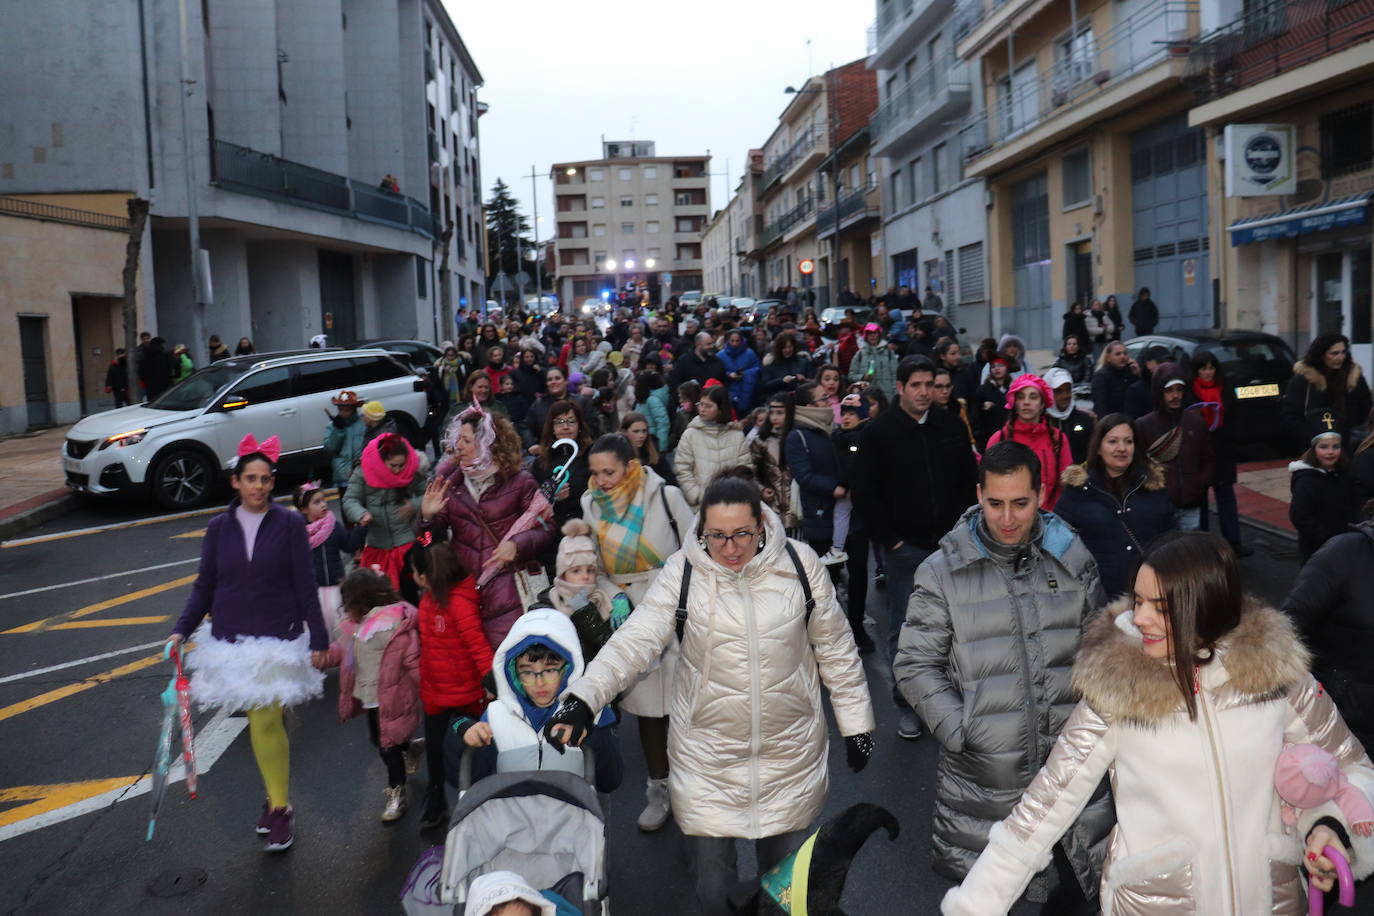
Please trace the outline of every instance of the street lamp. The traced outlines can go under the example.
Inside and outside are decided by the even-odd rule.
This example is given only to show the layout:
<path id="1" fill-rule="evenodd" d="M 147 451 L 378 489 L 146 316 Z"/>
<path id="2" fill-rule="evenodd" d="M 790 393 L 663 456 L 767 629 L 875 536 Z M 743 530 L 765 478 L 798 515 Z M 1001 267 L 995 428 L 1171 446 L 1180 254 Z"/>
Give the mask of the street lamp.
<path id="1" fill-rule="evenodd" d="M 634 270 L 636 263 L 634 259 L 626 259 L 624 265 L 626 270 Z"/>
<path id="2" fill-rule="evenodd" d="M 645 262 L 645 267 L 650 270 L 654 269 L 656 265 L 656 260 L 653 258 L 648 258 Z"/>
<path id="3" fill-rule="evenodd" d="M 838 163 L 838 151 L 835 134 L 835 120 L 836 114 L 832 87 L 833 70 L 826 73 L 826 86 L 822 89 L 799 89 L 788 85 L 783 92 L 790 95 L 813 94 L 824 94 L 827 98 L 827 124 L 828 144 L 830 148 L 833 224 L 829 277 L 830 307 L 839 307 L 839 294 L 838 283 L 840 258 L 839 247 L 839 215 L 840 177 Z"/>

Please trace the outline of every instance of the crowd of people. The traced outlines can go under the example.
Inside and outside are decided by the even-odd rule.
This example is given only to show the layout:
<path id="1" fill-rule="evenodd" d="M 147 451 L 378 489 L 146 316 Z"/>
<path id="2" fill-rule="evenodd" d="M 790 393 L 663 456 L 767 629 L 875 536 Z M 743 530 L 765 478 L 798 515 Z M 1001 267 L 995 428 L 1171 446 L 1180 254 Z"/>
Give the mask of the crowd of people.
<path id="1" fill-rule="evenodd" d="M 430 442 L 412 443 L 387 426 L 384 406 L 341 391 L 323 435 L 343 515 L 336 520 L 320 483 L 296 491 L 296 513 L 271 503 L 275 445 L 245 440 L 233 478 L 236 500 L 208 528 L 199 576 L 173 640 L 201 631 L 189 660 L 197 702 L 245 709 L 267 797 L 258 826 L 272 851 L 293 843 L 282 708 L 322 694 L 324 668 L 339 666 L 340 716 L 364 715 L 387 772 L 383 821 L 405 816 L 407 774 L 427 760 L 422 829 L 447 825 L 449 789 L 466 754 L 475 775 L 535 768 L 584 773 L 580 748 L 594 748 L 596 790 L 622 793 L 625 754 L 641 753 L 648 776 L 638 827 L 654 832 L 673 819 L 684 834 L 700 912 L 723 913 L 736 879 L 735 839 L 754 840 L 761 874 L 806 842 L 828 793 L 826 697 L 853 771 L 863 770 L 875 748 L 875 718 L 862 656 L 874 652 L 893 673 L 898 737 L 914 741 L 927 729 L 941 746 L 932 847 L 935 872 L 953 881 L 945 913 L 1004 913 L 1023 895 L 1048 913 L 1145 912 L 1161 897 L 1210 913 L 1298 912 L 1304 867 L 1316 887 L 1330 887 L 1337 868 L 1326 849 L 1344 852 L 1358 877 L 1374 871 L 1374 840 L 1336 804 L 1314 805 L 1285 821 L 1271 773 L 1285 744 L 1314 745 L 1359 792 L 1374 792 L 1374 769 L 1361 744 L 1374 735 L 1374 684 L 1350 638 L 1369 634 L 1368 586 L 1342 573 L 1374 549 L 1374 522 L 1347 531 L 1370 439 L 1356 442 L 1369 398 L 1344 338 L 1318 337 L 1286 394 L 1285 419 L 1308 443 L 1292 484 L 1305 568 L 1283 610 L 1267 609 L 1240 589 L 1232 403 L 1215 358 L 1182 365 L 1147 350 L 1138 366 L 1112 337 L 1114 302 L 1093 304 L 1052 365 L 1037 373 L 1019 337 L 971 342 L 914 296 L 828 338 L 802 302 L 756 315 L 714 308 L 617 309 L 606 325 L 553 314 L 480 324 L 463 313 L 432 374 L 440 429 Z M 1130 310 L 1136 326 L 1158 319 L 1145 289 Z M 870 581 L 884 593 L 873 632 L 866 623 Z M 1207 533 L 1209 491 L 1215 493 L 1221 537 Z M 622 747 L 619 729 L 635 718 L 639 748 Z M 1091 410 L 1074 399 L 1081 384 L 1093 388 Z"/>

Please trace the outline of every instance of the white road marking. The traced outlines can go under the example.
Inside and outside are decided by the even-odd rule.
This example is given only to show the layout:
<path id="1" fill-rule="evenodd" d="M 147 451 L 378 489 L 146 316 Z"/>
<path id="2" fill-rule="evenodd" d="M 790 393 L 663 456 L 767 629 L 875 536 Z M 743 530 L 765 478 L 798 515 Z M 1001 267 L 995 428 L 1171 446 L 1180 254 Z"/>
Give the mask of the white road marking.
<path id="1" fill-rule="evenodd" d="M 151 788 L 151 776 L 143 776 L 136 784 L 108 791 L 61 808 L 47 812 L 0 828 L 0 843 L 33 831 L 103 809 L 117 802 L 126 802 L 147 794 Z M 221 709 L 196 736 L 195 743 L 198 776 L 208 774 L 214 764 L 247 726 L 247 719 L 242 717 L 230 718 L 227 710 Z M 184 763 L 179 754 L 179 741 L 174 741 L 174 752 L 179 756 L 168 775 L 168 786 L 185 780 Z"/>
<path id="2" fill-rule="evenodd" d="M 163 639 L 147 643 L 41 668 L 0 677 L 0 685 L 55 671 L 91 663 L 160 646 L 167 640 Z"/>
<path id="3" fill-rule="evenodd" d="M 51 585 L 0 595 L 0 600 L 14 598 L 102 581 L 178 566 L 190 564 L 199 562 L 199 556 L 187 559 L 176 561 L 83 579 L 65 583 Z"/>
<path id="4" fill-rule="evenodd" d="M 134 527 L 139 527 L 218 513 L 224 511 L 223 505 L 165 515 L 112 523 L 80 529 L 76 529 L 18 539 L 7 540 L 0 543 L 0 547 L 8 548 L 97 533 Z"/>

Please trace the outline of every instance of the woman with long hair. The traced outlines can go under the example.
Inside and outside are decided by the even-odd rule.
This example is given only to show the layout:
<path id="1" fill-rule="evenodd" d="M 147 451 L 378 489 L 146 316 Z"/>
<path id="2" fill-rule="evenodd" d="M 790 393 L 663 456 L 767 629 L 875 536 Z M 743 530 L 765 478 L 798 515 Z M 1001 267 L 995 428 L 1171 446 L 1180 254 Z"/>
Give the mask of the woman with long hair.
<path id="1" fill-rule="evenodd" d="M 399 434 L 385 433 L 372 440 L 364 449 L 359 467 L 353 472 L 342 498 L 342 507 L 345 519 L 352 524 L 368 528 L 367 542 L 358 555 L 359 566 L 377 568 L 390 579 L 395 588 L 400 586 L 405 554 L 415 538 L 414 521 L 425 486 L 426 459 Z"/>
<path id="2" fill-rule="evenodd" d="M 718 472 L 751 463 L 745 434 L 731 419 L 731 402 L 725 386 L 713 385 L 703 389 L 697 402 L 697 416 L 691 420 L 678 443 L 674 457 L 674 471 L 689 505 L 699 504 L 705 488 Z"/>
<path id="3" fill-rule="evenodd" d="M 468 405 L 476 404 L 486 410 L 494 411 L 509 418 L 506 406 L 495 397 L 496 392 L 493 387 L 491 379 L 485 370 L 479 368 L 470 373 L 463 389 L 461 405 Z"/>
<path id="4" fill-rule="evenodd" d="M 1307 444 L 1315 433 L 1332 428 L 1341 433 L 1344 447 L 1352 447 L 1351 432 L 1370 412 L 1372 405 L 1370 389 L 1358 363 L 1351 356 L 1349 339 L 1342 334 L 1330 333 L 1314 337 L 1303 358 L 1294 365 L 1294 374 L 1287 385 L 1281 407 L 1281 414 L 1286 429 L 1294 442 Z"/>
<path id="5" fill-rule="evenodd" d="M 592 483 L 582 498 L 583 519 L 589 524 L 597 544 L 600 571 L 637 606 L 647 595 L 667 559 L 679 551 L 692 534 L 693 515 L 681 491 L 663 480 L 652 468 L 642 464 L 633 445 L 624 435 L 604 435 L 590 449 Z M 640 744 L 647 766 L 646 806 L 637 823 L 642 830 L 652 831 L 664 826 L 671 809 L 667 788 L 668 770 L 668 732 L 678 654 L 676 645 L 668 644 L 660 654 L 659 663 L 634 681 L 623 695 L 621 708 L 637 717 Z"/>
<path id="6" fill-rule="evenodd" d="M 569 458 L 569 449 L 565 447 L 554 448 L 553 443 L 560 439 L 572 439 L 578 444 L 578 453 L 572 459 L 568 478 L 554 496 L 552 522 L 553 530 L 561 530 L 563 524 L 581 514 L 581 498 L 587 487 L 589 478 L 588 453 L 594 437 L 577 405 L 569 400 L 560 400 L 550 405 L 540 440 L 540 450 L 530 469 L 537 481 L 541 483 L 548 481 Z M 550 571 L 554 568 L 557 537 L 539 558 Z"/>
<path id="7" fill-rule="evenodd" d="M 1052 366 L 1068 370 L 1074 385 L 1080 384 L 1088 380 L 1094 369 L 1091 358 L 1083 349 L 1082 341 L 1087 337 L 1082 338 L 1072 335 L 1068 335 L 1064 338 L 1061 350 Z"/>
<path id="8" fill-rule="evenodd" d="M 1286 744 L 1312 744 L 1334 757 L 1340 774 L 1367 798 L 1374 794 L 1374 767 L 1327 694 L 1309 672 L 1309 655 L 1287 617 L 1244 594 L 1234 551 L 1218 536 L 1197 532 L 1168 537 L 1147 551 L 1130 597 L 1118 600 L 1089 622 L 1074 664 L 1071 684 L 1082 697 L 1019 804 L 990 832 L 988 844 L 960 886 L 946 894 L 940 911 L 948 916 L 992 916 L 1006 914 L 1109 773 L 1117 816 L 1101 880 L 1102 909 L 1113 914 L 1182 912 L 1224 916 L 1297 916 L 1308 911 L 1305 896 L 1330 889 L 1337 871 L 1324 851 L 1328 845 L 1347 858 L 1357 880 L 1374 871 L 1374 842 L 1333 804 L 1300 811 L 1289 827 L 1275 785 L 1276 764 Z M 1311 892 L 1300 877 L 1304 868 L 1311 878 Z"/>
<path id="9" fill-rule="evenodd" d="M 627 339 L 621 346 L 620 351 L 622 355 L 622 366 L 633 373 L 639 372 L 640 362 L 645 350 L 646 344 L 643 325 L 638 319 L 630 322 Z"/>
<path id="10" fill-rule="evenodd" d="M 1093 429 L 1085 462 L 1069 466 L 1061 475 L 1062 492 L 1053 512 L 1072 525 L 1096 560 L 1105 593 L 1112 598 L 1129 590 L 1145 547 L 1162 534 L 1176 528 L 1175 510 L 1167 488 L 1163 468 L 1147 458 L 1146 443 L 1141 443 L 1134 423 L 1126 414 L 1116 413 L 1100 419 Z"/>
<path id="11" fill-rule="evenodd" d="M 1052 512 L 1060 494 L 1060 476 L 1072 463 L 1071 449 L 1064 433 L 1050 424 L 1047 417 L 1047 408 L 1054 403 L 1053 393 L 1041 377 L 1026 373 L 1012 382 L 1006 396 L 1005 404 L 1007 412 L 1005 423 L 986 441 L 989 448 L 1001 441 L 1017 441 L 1030 447 L 1040 461 L 1043 485 L 1041 489 L 1041 508 Z"/>
<path id="12" fill-rule="evenodd" d="M 840 403 L 846 392 L 842 390 L 844 376 L 839 367 L 832 365 L 821 365 L 816 372 L 816 381 L 832 411 L 834 424 L 838 424 L 840 420 Z"/>
<path id="13" fill-rule="evenodd" d="M 811 373 L 811 358 L 799 345 L 795 334 L 785 330 L 774 339 L 771 350 L 764 358 L 760 380 L 762 392 L 765 398 L 781 392 L 790 392 Z"/>
<path id="14" fill-rule="evenodd" d="M 644 467 L 653 470 L 670 485 L 676 486 L 676 478 L 666 454 L 661 451 L 651 433 L 647 417 L 642 413 L 631 411 L 621 416 L 619 433 L 625 436 L 635 450 L 637 458 Z"/>
<path id="15" fill-rule="evenodd" d="M 764 502 L 783 520 L 784 528 L 791 531 L 799 526 L 798 508 L 791 505 L 792 477 L 787 465 L 786 454 L 783 444 L 793 421 L 794 399 L 791 393 L 777 392 L 770 397 L 766 405 L 763 423 L 749 445 L 756 478 L 761 486 Z"/>
<path id="16" fill-rule="evenodd" d="M 475 343 L 475 349 L 471 351 L 475 357 L 477 369 L 484 368 L 486 364 L 491 348 L 500 346 L 501 342 L 499 334 L 495 325 L 490 322 L 481 326 L 478 338 Z"/>
<path id="17" fill-rule="evenodd" d="M 1348 530 L 1350 524 L 1359 520 L 1358 505 L 1352 500 L 1348 469 L 1349 463 L 1339 430 L 1330 430 L 1318 433 L 1302 456 L 1289 464 L 1291 493 L 1289 516 L 1298 536 L 1300 562 L 1304 564 L 1329 539 Z"/>
<path id="18" fill-rule="evenodd" d="M 520 440 L 509 420 L 474 406 L 463 411 L 450 427 L 446 442 L 454 455 L 441 464 L 423 495 L 420 510 L 420 528 L 448 540 L 463 568 L 479 576 L 490 566 L 499 570 L 480 591 L 480 609 L 483 629 L 493 650 L 504 638 L 516 618 L 523 612 L 514 574 L 536 560 L 553 539 L 550 527 L 539 525 L 505 536 L 532 501 L 539 486 L 534 477 L 522 468 Z"/>
<path id="19" fill-rule="evenodd" d="M 670 392 L 661 373 L 650 365 L 638 372 L 634 382 L 634 412 L 642 414 L 646 419 L 650 433 L 660 451 L 667 451 L 671 440 L 672 424 L 669 409 Z"/>
<path id="20" fill-rule="evenodd" d="M 450 412 L 463 403 L 463 392 L 469 378 L 475 372 L 470 355 L 449 344 L 434 365 L 440 384 L 448 394 L 450 405 Z"/>

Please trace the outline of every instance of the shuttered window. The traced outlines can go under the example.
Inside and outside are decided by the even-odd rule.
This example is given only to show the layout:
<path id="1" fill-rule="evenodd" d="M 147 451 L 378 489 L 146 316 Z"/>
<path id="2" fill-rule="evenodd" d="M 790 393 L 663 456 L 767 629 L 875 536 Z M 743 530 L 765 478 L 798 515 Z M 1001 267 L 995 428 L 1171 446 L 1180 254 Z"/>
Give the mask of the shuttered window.
<path id="1" fill-rule="evenodd" d="M 979 242 L 958 248 L 958 300 L 961 304 L 981 302 L 985 300 L 985 274 L 983 248 L 983 243 Z"/>

